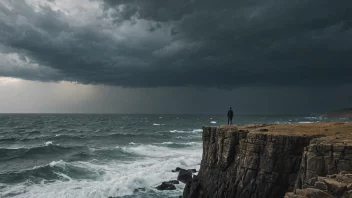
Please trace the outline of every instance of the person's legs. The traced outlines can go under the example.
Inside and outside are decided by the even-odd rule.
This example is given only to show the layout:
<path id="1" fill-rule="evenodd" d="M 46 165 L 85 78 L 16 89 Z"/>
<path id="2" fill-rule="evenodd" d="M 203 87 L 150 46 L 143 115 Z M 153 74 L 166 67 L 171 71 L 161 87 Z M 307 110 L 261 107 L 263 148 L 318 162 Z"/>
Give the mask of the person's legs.
<path id="1" fill-rule="evenodd" d="M 228 119 L 228 125 L 230 125 L 231 118 L 229 116 Z"/>
<path id="2" fill-rule="evenodd" d="M 232 117 L 228 118 L 230 119 L 230 125 L 232 125 Z"/>

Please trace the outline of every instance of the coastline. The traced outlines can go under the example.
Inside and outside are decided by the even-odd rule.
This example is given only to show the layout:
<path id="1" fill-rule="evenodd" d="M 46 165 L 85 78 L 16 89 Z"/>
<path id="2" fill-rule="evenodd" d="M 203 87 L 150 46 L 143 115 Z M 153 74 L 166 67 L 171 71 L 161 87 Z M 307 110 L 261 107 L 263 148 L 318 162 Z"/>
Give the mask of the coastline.
<path id="1" fill-rule="evenodd" d="M 318 123 L 278 124 L 257 124 L 236 126 L 203 127 L 203 152 L 201 165 L 198 175 L 194 176 L 191 182 L 187 183 L 182 198 L 219 197 L 286 197 L 290 198 L 323 196 L 328 197 L 352 197 L 352 159 L 352 122 L 320 122 Z"/>

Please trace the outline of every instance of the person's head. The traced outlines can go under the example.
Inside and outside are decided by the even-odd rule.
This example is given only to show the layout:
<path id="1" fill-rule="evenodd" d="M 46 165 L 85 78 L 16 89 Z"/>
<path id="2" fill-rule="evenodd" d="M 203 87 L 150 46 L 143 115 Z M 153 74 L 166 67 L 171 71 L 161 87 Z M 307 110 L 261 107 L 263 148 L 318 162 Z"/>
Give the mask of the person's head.
<path id="1" fill-rule="evenodd" d="M 232 107 L 230 107 L 230 110 L 232 110 Z"/>

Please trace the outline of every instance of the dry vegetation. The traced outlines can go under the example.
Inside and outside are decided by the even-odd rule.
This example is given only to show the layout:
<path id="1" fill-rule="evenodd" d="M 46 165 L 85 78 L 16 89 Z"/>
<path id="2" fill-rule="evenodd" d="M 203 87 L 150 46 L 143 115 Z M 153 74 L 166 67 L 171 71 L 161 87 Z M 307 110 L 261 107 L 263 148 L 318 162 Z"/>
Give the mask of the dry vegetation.
<path id="1" fill-rule="evenodd" d="M 335 143 L 352 144 L 352 122 L 320 122 L 316 123 L 308 123 L 286 124 L 258 124 L 239 126 L 235 126 L 240 130 L 245 130 L 251 133 L 261 133 L 277 135 L 305 136 L 316 136 L 324 138 L 319 139 L 327 143 Z M 220 126 L 223 128 L 230 128 L 233 126 Z"/>

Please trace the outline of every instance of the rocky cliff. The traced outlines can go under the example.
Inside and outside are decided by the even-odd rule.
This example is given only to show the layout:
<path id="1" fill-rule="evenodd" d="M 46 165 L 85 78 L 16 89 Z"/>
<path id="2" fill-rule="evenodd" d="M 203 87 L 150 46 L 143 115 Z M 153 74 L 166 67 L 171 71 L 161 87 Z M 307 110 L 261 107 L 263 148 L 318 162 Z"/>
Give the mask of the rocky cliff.
<path id="1" fill-rule="evenodd" d="M 302 156 L 301 167 L 295 185 L 294 191 L 286 194 L 285 198 L 293 198 L 316 197 L 322 198 L 325 197 L 343 197 L 347 198 L 352 197 L 352 147 L 345 138 L 338 142 L 332 143 L 323 138 L 319 139 L 314 139 L 305 150 Z"/>
<path id="2" fill-rule="evenodd" d="M 308 197 L 307 188 L 318 190 L 332 196 L 341 196 L 348 192 L 348 174 L 343 176 L 346 180 L 334 180 L 335 184 L 343 186 L 340 190 L 331 190 L 332 186 L 326 183 L 323 177 L 343 171 L 352 171 L 352 152 L 349 148 L 351 136 L 347 131 L 352 132 L 352 123 L 318 123 L 320 124 L 272 125 L 257 125 L 237 127 L 203 127 L 203 154 L 200 171 L 186 187 L 183 194 L 183 198 L 199 198 L 208 197 L 215 198 L 232 197 L 236 198 L 257 197 L 285 197 Z M 319 182 L 325 183 L 327 189 L 320 190 L 316 188 Z M 325 178 L 326 182 L 331 182 Z"/>

